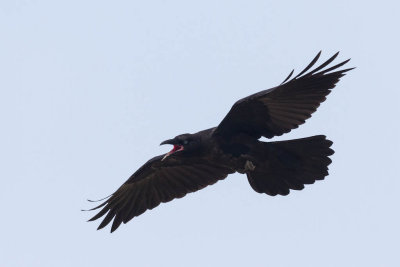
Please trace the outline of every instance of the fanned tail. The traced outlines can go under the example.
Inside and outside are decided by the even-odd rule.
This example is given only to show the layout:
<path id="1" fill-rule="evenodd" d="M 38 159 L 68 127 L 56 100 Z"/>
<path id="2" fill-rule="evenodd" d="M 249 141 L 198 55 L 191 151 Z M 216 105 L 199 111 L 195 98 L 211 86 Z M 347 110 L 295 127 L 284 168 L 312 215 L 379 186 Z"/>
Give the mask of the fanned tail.
<path id="1" fill-rule="evenodd" d="M 261 193 L 265 193 L 269 195 L 274 196 L 278 194 L 283 195 L 289 194 L 290 190 L 302 190 L 305 184 L 312 184 L 317 180 L 323 180 L 328 174 L 328 166 L 331 162 L 330 156 L 335 152 L 330 148 L 332 142 L 322 135 L 305 138 L 286 141 L 262 143 L 264 152 L 264 157 L 261 161 L 265 164 L 260 164 L 252 171 L 247 172 L 247 176 L 250 184 L 255 191 Z"/>

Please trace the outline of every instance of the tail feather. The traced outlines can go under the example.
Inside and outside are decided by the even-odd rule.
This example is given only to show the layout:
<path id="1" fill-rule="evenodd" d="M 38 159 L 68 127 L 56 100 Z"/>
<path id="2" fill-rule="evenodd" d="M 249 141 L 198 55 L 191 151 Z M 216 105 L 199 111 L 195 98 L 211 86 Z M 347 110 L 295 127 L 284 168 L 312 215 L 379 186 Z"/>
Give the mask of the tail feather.
<path id="1" fill-rule="evenodd" d="M 286 141 L 262 143 L 262 158 L 253 171 L 246 172 L 250 184 L 255 191 L 261 193 L 265 193 L 269 195 L 274 196 L 278 194 L 285 195 L 289 194 L 290 190 L 302 190 L 305 184 L 312 184 L 317 180 L 323 180 L 328 174 L 328 165 L 333 161 L 328 157 L 335 152 L 331 149 L 332 142 L 322 135 L 305 138 Z"/>

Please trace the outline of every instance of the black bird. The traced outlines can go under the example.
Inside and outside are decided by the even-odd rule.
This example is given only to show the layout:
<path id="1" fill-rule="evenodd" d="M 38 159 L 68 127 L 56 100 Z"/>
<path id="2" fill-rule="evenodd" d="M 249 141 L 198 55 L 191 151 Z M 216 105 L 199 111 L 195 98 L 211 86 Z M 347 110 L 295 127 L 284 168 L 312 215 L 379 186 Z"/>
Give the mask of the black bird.
<path id="1" fill-rule="evenodd" d="M 319 59 L 321 52 L 319 52 L 309 65 L 291 80 L 293 70 L 279 86 L 253 94 L 236 102 L 218 126 L 192 134 L 183 134 L 160 143 L 173 145 L 173 149 L 169 152 L 151 159 L 141 167 L 120 187 L 101 204 L 91 210 L 103 208 L 89 221 L 94 221 L 106 215 L 97 229 L 102 229 L 113 220 L 111 232 L 115 231 L 121 223 L 125 223 L 148 210 L 157 207 L 160 203 L 183 197 L 188 193 L 194 192 L 225 178 L 232 173 L 238 172 L 246 175 L 251 186 L 257 193 L 265 193 L 272 196 L 289 194 L 290 190 L 302 190 L 305 184 L 312 184 L 328 175 L 328 166 L 331 162 L 330 156 L 335 152 L 329 147 L 333 144 L 322 135 L 286 141 L 272 142 L 265 142 L 258 140 L 262 137 L 270 138 L 284 134 L 304 123 L 324 100 L 331 90 L 345 73 L 353 68 L 337 70 L 351 59 L 345 61 L 331 67 L 325 68 L 337 58 L 338 52 L 315 69 L 309 71 Z"/>

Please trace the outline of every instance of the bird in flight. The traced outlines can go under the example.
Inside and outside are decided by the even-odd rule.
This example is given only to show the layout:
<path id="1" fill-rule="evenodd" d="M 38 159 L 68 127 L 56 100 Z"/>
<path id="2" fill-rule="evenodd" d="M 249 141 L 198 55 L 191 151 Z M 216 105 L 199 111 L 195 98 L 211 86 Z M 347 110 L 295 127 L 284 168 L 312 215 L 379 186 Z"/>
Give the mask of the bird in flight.
<path id="1" fill-rule="evenodd" d="M 112 221 L 111 232 L 115 231 L 122 223 L 127 223 L 133 218 L 164 203 L 202 189 L 219 181 L 236 172 L 246 175 L 251 187 L 257 192 L 271 195 L 288 195 L 291 190 L 302 190 L 305 184 L 312 184 L 317 180 L 323 180 L 328 174 L 328 166 L 331 162 L 330 156 L 335 152 L 329 147 L 333 144 L 323 135 L 285 141 L 269 142 L 260 141 L 260 137 L 271 138 L 289 132 L 305 122 L 319 106 L 345 73 L 354 68 L 339 69 L 351 59 L 330 66 L 337 56 L 338 52 L 319 66 L 312 69 L 320 56 L 320 51 L 307 67 L 292 79 L 293 70 L 280 85 L 254 94 L 239 100 L 233 105 L 228 113 L 218 126 L 192 134 L 182 134 L 161 143 L 161 145 L 168 144 L 174 146 L 170 152 L 152 158 L 141 167 L 123 184 L 101 204 L 89 210 L 101 210 L 88 221 L 93 221 L 105 216 L 97 229 L 102 229 Z"/>

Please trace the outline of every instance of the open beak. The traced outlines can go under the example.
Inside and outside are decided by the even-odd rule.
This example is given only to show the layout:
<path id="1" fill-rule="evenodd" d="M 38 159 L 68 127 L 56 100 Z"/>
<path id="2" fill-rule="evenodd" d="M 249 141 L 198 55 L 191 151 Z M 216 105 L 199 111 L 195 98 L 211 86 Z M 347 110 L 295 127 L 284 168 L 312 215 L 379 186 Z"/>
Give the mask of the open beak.
<path id="1" fill-rule="evenodd" d="M 185 148 L 184 147 L 180 145 L 177 145 L 173 139 L 171 139 L 163 141 L 160 145 L 169 144 L 173 145 L 173 149 L 164 156 L 161 161 L 163 161 L 169 156 L 172 154 L 177 153 L 175 152 L 181 151 Z"/>

